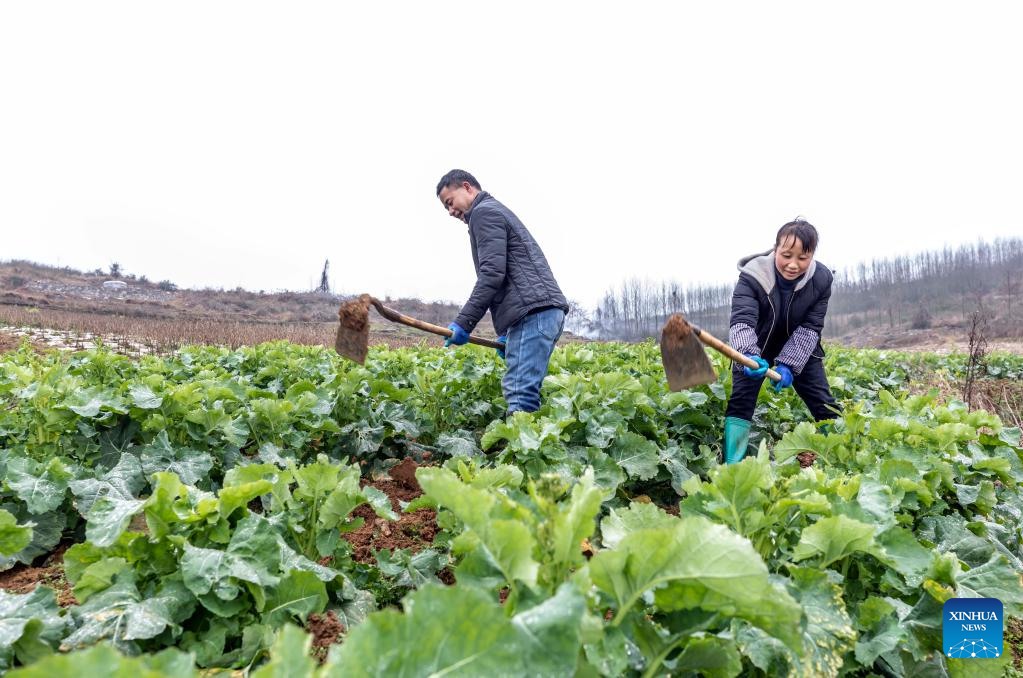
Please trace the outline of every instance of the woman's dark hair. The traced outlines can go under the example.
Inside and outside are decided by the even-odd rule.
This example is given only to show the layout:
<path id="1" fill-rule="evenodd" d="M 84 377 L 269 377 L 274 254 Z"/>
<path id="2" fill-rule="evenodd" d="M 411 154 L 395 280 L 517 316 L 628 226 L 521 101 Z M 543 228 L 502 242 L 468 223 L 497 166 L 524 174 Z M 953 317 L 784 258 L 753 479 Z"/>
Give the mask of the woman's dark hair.
<path id="1" fill-rule="evenodd" d="M 804 252 L 811 253 L 815 252 L 818 242 L 818 232 L 814 226 L 801 218 L 796 219 L 783 225 L 779 230 L 776 237 L 775 248 L 777 249 L 780 245 L 791 237 L 797 238 L 802 244 Z"/>
<path id="2" fill-rule="evenodd" d="M 453 185 L 458 185 L 463 182 L 467 182 L 472 186 L 478 190 L 482 190 L 482 187 L 473 175 L 466 171 L 458 169 L 453 169 L 444 175 L 439 182 L 436 189 L 437 196 L 446 187 Z"/>

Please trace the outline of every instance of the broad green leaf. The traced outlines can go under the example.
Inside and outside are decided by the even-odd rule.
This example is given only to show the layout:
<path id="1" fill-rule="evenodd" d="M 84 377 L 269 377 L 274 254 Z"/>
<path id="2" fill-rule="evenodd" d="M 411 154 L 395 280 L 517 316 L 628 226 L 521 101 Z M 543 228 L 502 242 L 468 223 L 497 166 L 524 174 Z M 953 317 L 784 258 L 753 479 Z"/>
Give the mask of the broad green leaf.
<path id="1" fill-rule="evenodd" d="M 84 650 L 49 656 L 27 667 L 20 668 L 8 674 L 12 678 L 53 678 L 57 676 L 74 676 L 85 677 L 102 676 L 106 678 L 198 678 L 199 674 L 195 669 L 193 656 L 170 648 L 153 655 L 143 655 L 136 657 L 125 656 L 109 645 L 101 644 Z"/>
<path id="2" fill-rule="evenodd" d="M 326 585 L 312 573 L 298 570 L 294 570 L 284 577 L 273 591 L 268 594 L 263 614 L 264 623 L 274 627 L 279 627 L 293 617 L 305 622 L 309 614 L 322 612 L 328 601 Z"/>
<path id="3" fill-rule="evenodd" d="M 806 620 L 803 636 L 803 657 L 791 657 L 793 662 L 801 666 L 805 675 L 828 677 L 838 676 L 843 666 L 844 656 L 854 645 L 856 636 L 843 601 L 843 589 L 830 581 L 826 572 L 809 568 L 791 567 L 787 589 L 803 608 Z"/>
<path id="4" fill-rule="evenodd" d="M 979 566 L 989 561 L 995 550 L 994 546 L 987 540 L 976 535 L 967 528 L 967 521 L 959 514 L 937 516 L 927 516 L 921 523 L 921 527 L 918 531 L 918 536 L 935 543 L 937 551 L 954 553 L 959 559 L 971 567 Z"/>
<path id="5" fill-rule="evenodd" d="M 227 518 L 238 508 L 247 506 L 250 501 L 262 495 L 269 493 L 274 485 L 268 480 L 262 479 L 223 487 L 218 494 L 220 515 Z"/>
<path id="6" fill-rule="evenodd" d="M 0 555 L 7 556 L 13 556 L 27 547 L 32 541 L 33 523 L 19 525 L 15 516 L 6 510 L 0 509 Z"/>
<path id="7" fill-rule="evenodd" d="M 111 470 L 97 478 L 92 478 L 71 480 L 68 484 L 75 497 L 75 502 L 81 515 L 88 516 L 94 503 L 102 497 L 111 497 L 126 500 L 134 500 L 146 486 L 146 482 L 140 461 L 132 453 L 122 453 L 118 462 Z"/>
<path id="8" fill-rule="evenodd" d="M 799 561 L 814 557 L 820 557 L 819 567 L 824 568 L 839 560 L 857 552 L 869 552 L 877 547 L 874 538 L 875 527 L 847 517 L 840 515 L 821 519 L 811 526 L 803 530 L 800 541 L 793 553 L 793 560 Z"/>
<path id="9" fill-rule="evenodd" d="M 592 536 L 595 530 L 595 518 L 600 511 L 603 497 L 601 490 L 594 485 L 593 471 L 587 468 L 579 482 L 573 485 L 569 499 L 558 506 L 558 512 L 549 520 L 548 529 L 553 548 L 550 552 L 554 563 L 563 563 L 569 565 L 581 565 L 583 560 L 580 547 L 583 540 Z"/>
<path id="10" fill-rule="evenodd" d="M 142 409 L 155 409 L 159 408 L 164 398 L 155 394 L 149 386 L 144 384 L 133 385 L 129 390 L 129 394 L 135 407 Z"/>
<path id="11" fill-rule="evenodd" d="M 806 451 L 819 453 L 821 444 L 825 442 L 826 436 L 817 433 L 814 425 L 808 422 L 802 422 L 792 431 L 784 436 L 773 448 L 775 461 L 780 464 L 790 460 L 800 453 Z"/>
<path id="12" fill-rule="evenodd" d="M 311 649 L 312 637 L 303 630 L 292 624 L 285 624 L 279 632 L 271 648 L 269 661 L 251 674 L 253 678 L 306 678 L 313 675 L 316 668 L 316 663 L 311 656 Z"/>
<path id="13" fill-rule="evenodd" d="M 742 668 L 741 658 L 734 641 L 712 637 L 694 638 L 686 643 L 682 652 L 672 663 L 675 671 L 690 671 L 708 678 L 731 678 L 738 675 Z"/>
<path id="14" fill-rule="evenodd" d="M 660 462 L 659 449 L 656 443 L 632 432 L 625 432 L 618 436 L 608 450 L 609 455 L 627 472 L 629 476 L 641 480 L 648 480 L 656 476 Z"/>
<path id="15" fill-rule="evenodd" d="M 522 662 L 528 666 L 529 675 L 544 675 L 559 676 L 570 675 L 574 672 L 580 649 L 580 626 L 586 610 L 586 602 L 582 595 L 572 583 L 564 583 L 554 596 L 535 606 L 520 612 L 510 619 L 516 632 L 515 639 L 521 653 L 527 660 Z"/>
<path id="16" fill-rule="evenodd" d="M 214 463 L 212 456 L 205 452 L 201 452 L 193 449 L 173 446 L 170 442 L 166 432 L 161 430 L 152 443 L 142 448 L 140 455 L 142 465 L 145 475 L 149 476 L 157 472 L 171 472 L 177 474 L 183 483 L 187 485 L 208 485 L 208 475 Z"/>
<path id="17" fill-rule="evenodd" d="M 112 545 L 127 527 L 133 517 L 140 512 L 145 504 L 145 500 L 128 499 L 109 495 L 100 498 L 94 502 L 87 518 L 86 538 L 97 546 L 104 547 Z"/>
<path id="18" fill-rule="evenodd" d="M 352 631 L 325 668 L 328 676 L 517 676 L 561 676 L 573 674 L 580 648 L 579 629 L 584 606 L 581 595 L 570 588 L 563 589 L 545 604 L 520 613 L 509 619 L 494 598 L 474 588 L 428 585 L 406 598 L 404 615 L 392 610 L 376 612 Z"/>
<path id="19" fill-rule="evenodd" d="M 34 661 L 56 648 L 69 624 L 69 619 L 61 615 L 53 590 L 44 586 L 39 586 L 31 592 L 23 594 L 13 594 L 0 589 L 0 656 L 6 655 L 18 657 L 22 662 Z"/>
<path id="20" fill-rule="evenodd" d="M 79 603 L 84 603 L 93 595 L 110 587 L 114 580 L 115 576 L 129 568 L 129 564 L 124 558 L 118 557 L 102 558 L 102 559 L 89 565 L 76 577 L 74 589 L 75 596 Z"/>
<path id="21" fill-rule="evenodd" d="M 910 586 L 919 586 L 927 570 L 933 561 L 935 556 L 934 551 L 925 547 L 916 539 L 911 531 L 900 527 L 894 527 L 881 534 L 876 538 L 878 547 L 873 553 L 877 558 L 900 573 Z"/>
<path id="22" fill-rule="evenodd" d="M 766 566 L 749 542 L 724 527 L 699 517 L 679 518 L 675 527 L 638 530 L 626 535 L 613 550 L 603 550 L 592 558 L 589 565 L 593 583 L 616 601 L 615 624 L 639 602 L 644 594 L 653 590 L 656 606 L 664 611 L 698 608 L 747 619 L 798 649 L 800 643 L 797 631 L 801 609 L 788 595 L 771 584 Z"/>
<path id="23" fill-rule="evenodd" d="M 194 599 L 181 584 L 180 580 L 165 579 L 156 593 L 143 597 L 137 589 L 132 572 L 127 570 L 118 575 L 114 584 L 90 597 L 88 601 L 72 610 L 79 627 L 60 645 L 62 650 L 86 647 L 104 639 L 109 639 L 117 645 L 127 648 L 134 647 L 132 641 L 153 638 L 189 615 L 194 606 Z"/>
<path id="24" fill-rule="evenodd" d="M 37 464 L 30 459 L 18 457 L 8 462 L 5 482 L 14 492 L 18 498 L 25 502 L 29 511 L 37 515 L 54 511 L 62 504 L 71 474 L 59 459 L 54 458 L 45 464 Z"/>
<path id="25" fill-rule="evenodd" d="M 127 414 L 127 409 L 123 400 L 115 393 L 101 386 L 91 386 L 75 391 L 65 399 L 61 406 L 68 409 L 85 418 L 96 418 L 103 409 L 108 413 Z"/>
<path id="26" fill-rule="evenodd" d="M 492 518 L 491 513 L 497 503 L 497 498 L 488 492 L 464 484 L 449 470 L 442 468 L 422 468 L 417 471 L 417 478 L 425 493 L 443 507 L 451 511 L 476 534 L 482 546 L 509 583 L 518 580 L 531 584 L 535 582 L 538 564 L 532 557 L 535 541 L 529 527 L 520 521 Z"/>
<path id="27" fill-rule="evenodd" d="M 31 540 L 27 546 L 9 557 L 0 556 L 0 570 L 9 569 L 15 561 L 29 566 L 39 556 L 50 553 L 60 541 L 67 523 L 68 514 L 64 511 L 58 510 L 39 515 L 32 515 L 23 507 L 16 513 L 11 513 L 23 525 L 32 524 L 31 534 Z M 9 509 L 16 510 L 14 506 L 8 504 Z"/>
<path id="28" fill-rule="evenodd" d="M 438 436 L 436 446 L 449 457 L 477 457 L 482 456 L 482 452 L 476 444 L 471 434 L 467 432 L 461 435 L 455 435 L 447 433 L 443 433 Z"/>
<path id="29" fill-rule="evenodd" d="M 901 624 L 893 608 L 888 605 L 888 612 L 883 616 L 876 619 L 865 619 L 861 610 L 861 618 L 868 624 L 865 631 L 861 631 L 855 646 L 855 656 L 860 665 L 871 666 L 879 656 L 893 651 L 902 646 L 906 641 L 907 631 Z"/>
<path id="30" fill-rule="evenodd" d="M 283 538 L 278 535 L 277 539 L 280 558 L 280 569 L 284 572 L 295 570 L 310 572 L 323 582 L 330 582 L 338 578 L 341 573 L 336 570 L 321 565 L 297 553 L 286 544 Z"/>
<path id="31" fill-rule="evenodd" d="M 196 596 L 211 594 L 221 601 L 235 601 L 243 589 L 243 582 L 254 584 L 256 588 L 248 590 L 255 592 L 263 588 L 277 585 L 281 554 L 277 535 L 261 516 L 251 514 L 238 523 L 226 551 L 195 547 L 188 543 L 184 543 L 184 555 L 181 560 L 181 570 L 185 586 Z"/>
<path id="32" fill-rule="evenodd" d="M 946 664 L 949 678 L 989 678 L 995 676 L 1012 675 L 1006 672 L 1013 663 L 1013 652 L 1005 651 L 1000 658 L 969 658 L 965 659 L 941 657 Z"/>
<path id="33" fill-rule="evenodd" d="M 670 515 L 655 504 L 633 502 L 626 509 L 610 509 L 607 516 L 602 520 L 600 526 L 602 543 L 605 548 L 616 548 L 625 536 L 633 532 L 645 529 L 658 528 L 673 528 L 677 523 L 677 518 Z"/>
<path id="34" fill-rule="evenodd" d="M 383 492 L 371 486 L 364 486 L 362 492 L 366 501 L 374 511 L 377 516 L 390 520 L 398 520 L 398 516 L 392 509 L 390 498 Z"/>
<path id="35" fill-rule="evenodd" d="M 470 486 L 480 489 L 485 489 L 505 487 L 514 489 L 520 487 L 524 476 L 522 470 L 512 465 L 504 464 L 497 466 L 479 469 L 469 482 Z"/>
<path id="36" fill-rule="evenodd" d="M 426 549 L 415 554 L 406 549 L 397 549 L 392 553 L 389 549 L 384 549 L 375 553 L 378 567 L 382 573 L 394 580 L 394 585 L 417 588 L 429 582 L 437 582 L 436 573 L 448 562 L 445 555 L 442 562 L 440 552 L 433 549 Z"/>

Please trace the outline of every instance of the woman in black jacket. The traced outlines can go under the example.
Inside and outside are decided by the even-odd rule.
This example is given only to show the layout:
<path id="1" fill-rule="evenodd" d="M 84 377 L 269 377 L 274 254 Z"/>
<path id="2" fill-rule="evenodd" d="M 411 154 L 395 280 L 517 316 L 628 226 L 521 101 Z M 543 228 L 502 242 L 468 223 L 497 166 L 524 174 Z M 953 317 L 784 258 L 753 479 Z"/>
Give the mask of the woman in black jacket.
<path id="1" fill-rule="evenodd" d="M 733 294 L 728 343 L 759 363 L 758 369 L 733 365 L 732 392 L 727 406 L 724 435 L 724 459 L 726 463 L 737 463 L 746 455 L 751 422 L 761 385 L 771 360 L 782 379 L 774 385 L 777 392 L 792 385 L 817 421 L 833 418 L 838 409 L 823 368 L 821 338 L 833 277 L 831 271 L 813 258 L 819 236 L 813 225 L 799 218 L 781 227 L 776 236 L 775 247 L 767 252 L 743 258 L 739 263 L 740 275 Z"/>

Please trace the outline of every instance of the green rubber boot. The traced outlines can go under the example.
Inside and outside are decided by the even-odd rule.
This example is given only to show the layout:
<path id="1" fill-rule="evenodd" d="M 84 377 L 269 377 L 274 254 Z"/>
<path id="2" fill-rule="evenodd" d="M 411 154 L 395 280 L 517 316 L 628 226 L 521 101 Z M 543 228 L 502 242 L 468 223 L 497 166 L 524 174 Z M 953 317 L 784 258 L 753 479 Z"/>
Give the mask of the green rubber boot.
<path id="1" fill-rule="evenodd" d="M 738 463 L 746 456 L 751 425 L 750 421 L 734 417 L 726 417 L 724 431 L 724 460 L 726 464 Z"/>

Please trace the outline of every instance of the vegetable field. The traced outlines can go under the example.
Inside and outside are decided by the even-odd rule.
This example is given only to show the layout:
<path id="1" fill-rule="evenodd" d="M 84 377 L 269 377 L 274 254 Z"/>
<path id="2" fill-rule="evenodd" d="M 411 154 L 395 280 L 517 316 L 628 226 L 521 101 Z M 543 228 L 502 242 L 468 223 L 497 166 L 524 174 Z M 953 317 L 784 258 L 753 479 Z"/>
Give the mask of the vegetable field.
<path id="1" fill-rule="evenodd" d="M 91 675 L 188 676 L 239 669 L 260 676 L 973 676 L 1018 675 L 1009 648 L 997 659 L 946 659 L 942 654 L 942 603 L 953 596 L 1001 599 L 1008 619 L 1023 617 L 1023 452 L 1019 429 L 935 392 L 911 394 L 916 376 L 940 374 L 953 383 L 964 368 L 962 358 L 832 349 L 826 367 L 845 414 L 826 428 L 814 424 L 794 394 L 763 390 L 753 425 L 758 453 L 731 467 L 717 465 L 730 370 L 718 359 L 719 383 L 685 392 L 668 393 L 655 345 L 573 344 L 555 351 L 540 412 L 503 419 L 502 364 L 492 350 L 373 349 L 365 367 L 346 362 L 329 350 L 280 342 L 235 350 L 192 346 L 167 357 L 128 358 L 100 349 L 66 355 L 19 350 L 0 357 L 0 577 L 56 561 L 61 576 L 27 591 L 0 591 L 0 670 L 19 676 Z M 993 355 L 985 378 L 1023 379 L 1023 356 Z"/>

